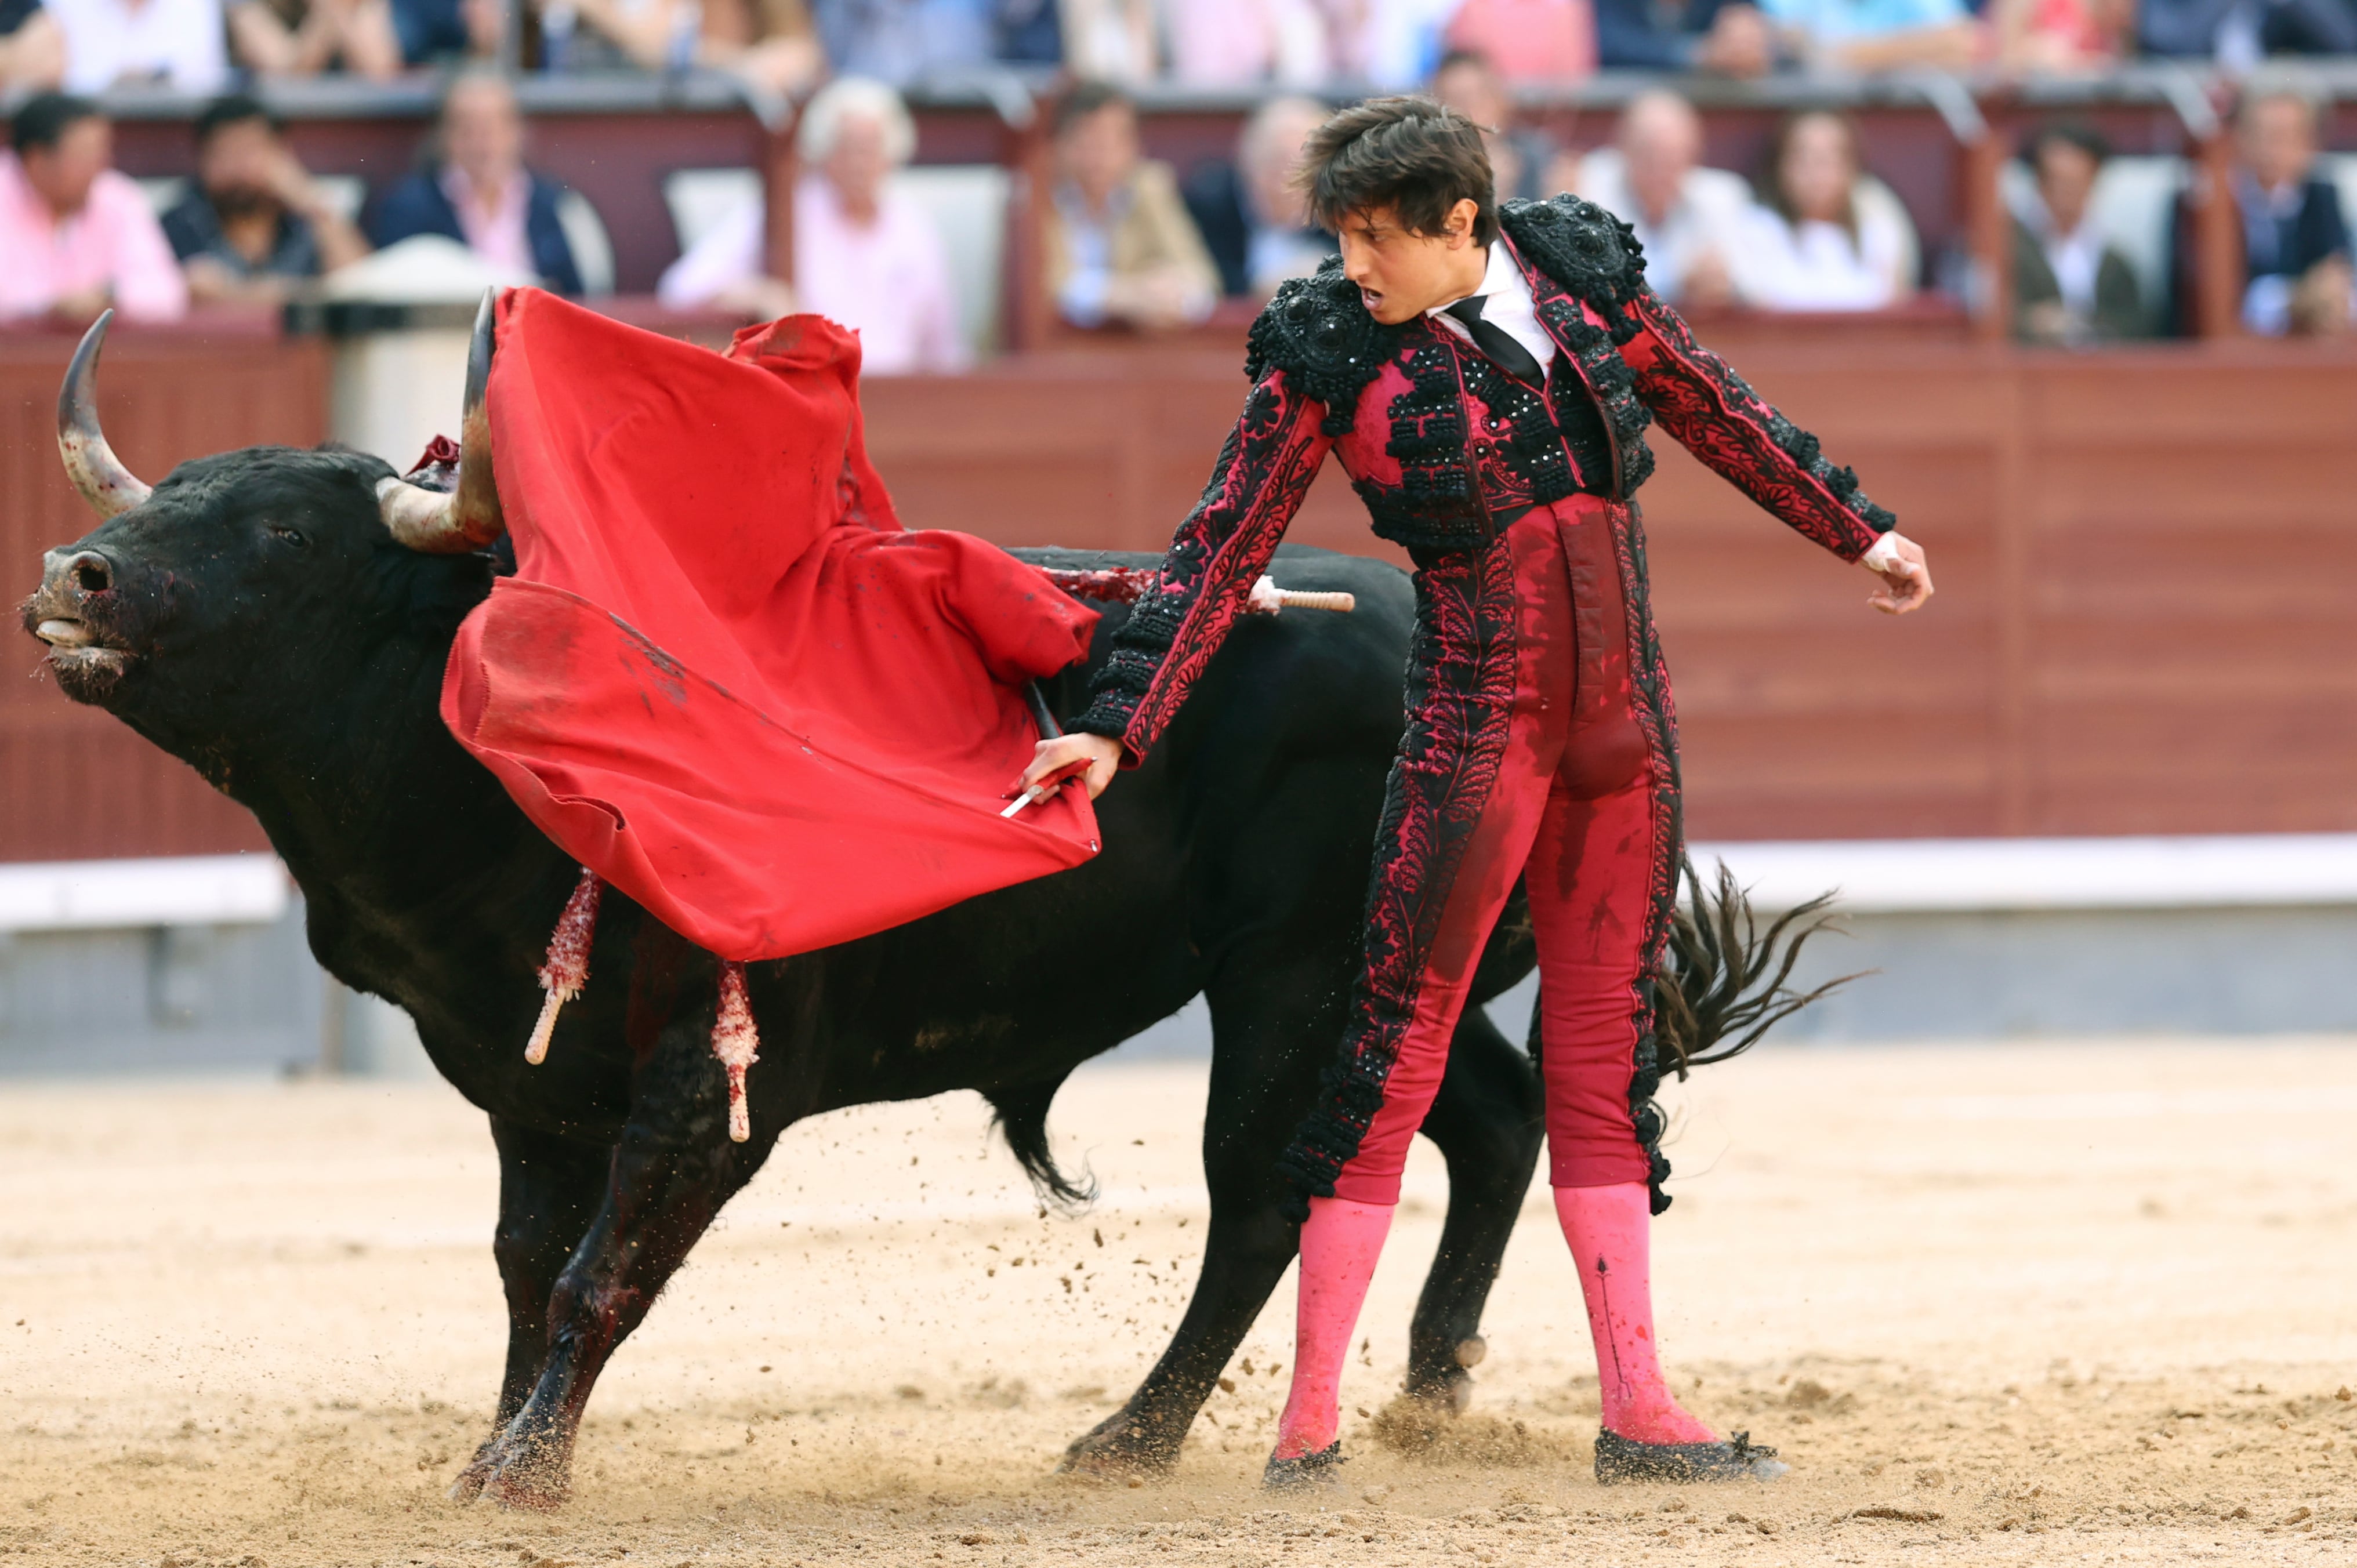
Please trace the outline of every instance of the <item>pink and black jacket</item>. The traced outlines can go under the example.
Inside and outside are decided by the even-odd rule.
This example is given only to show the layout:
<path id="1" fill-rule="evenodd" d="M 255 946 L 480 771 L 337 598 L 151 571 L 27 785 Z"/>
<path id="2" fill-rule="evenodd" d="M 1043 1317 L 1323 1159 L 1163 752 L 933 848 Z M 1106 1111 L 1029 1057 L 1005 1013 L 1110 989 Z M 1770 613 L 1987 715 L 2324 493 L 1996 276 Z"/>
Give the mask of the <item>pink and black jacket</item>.
<path id="1" fill-rule="evenodd" d="M 1397 327 L 1375 322 L 1334 258 L 1313 278 L 1286 284 L 1253 327 L 1245 369 L 1254 385 L 1202 499 L 1177 534 L 1156 585 L 1141 596 L 1074 729 L 1121 739 L 1134 766 L 1155 744 L 1238 616 L 1330 449 L 1351 476 L 1378 535 L 1407 547 L 1421 563 L 1437 553 L 1482 551 L 1522 512 L 1582 493 L 1601 497 L 1624 516 L 1654 464 L 1643 433 L 1654 422 L 1772 514 L 1848 561 L 1858 559 L 1896 520 L 1860 493 L 1854 474 L 1825 460 L 1815 440 L 1765 403 L 1719 359 L 1697 346 L 1683 320 L 1644 283 L 1641 249 L 1629 227 L 1596 205 L 1567 196 L 1503 204 L 1501 227 L 1532 291 L 1538 319 L 1561 352 L 1544 392 L 1507 375 L 1469 344 L 1423 317 Z M 1629 606 L 1651 646 L 1640 545 Z"/>

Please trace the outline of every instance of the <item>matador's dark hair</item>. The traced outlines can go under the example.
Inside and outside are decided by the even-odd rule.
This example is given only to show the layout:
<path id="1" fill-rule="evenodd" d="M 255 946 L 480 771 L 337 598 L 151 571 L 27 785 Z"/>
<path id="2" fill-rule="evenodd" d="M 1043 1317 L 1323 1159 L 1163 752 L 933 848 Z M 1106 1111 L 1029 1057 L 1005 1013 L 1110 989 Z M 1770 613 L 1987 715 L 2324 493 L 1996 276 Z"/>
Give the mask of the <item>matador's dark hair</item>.
<path id="1" fill-rule="evenodd" d="M 1375 98 L 1338 112 L 1308 138 L 1297 180 L 1306 195 L 1311 218 L 1320 226 L 1339 233 L 1346 214 L 1389 209 L 1411 233 L 1436 235 L 1445 231 L 1448 214 L 1460 199 L 1477 203 L 1473 241 L 1487 246 L 1499 231 L 1493 174 L 1482 132 L 1469 118 L 1423 95 Z"/>

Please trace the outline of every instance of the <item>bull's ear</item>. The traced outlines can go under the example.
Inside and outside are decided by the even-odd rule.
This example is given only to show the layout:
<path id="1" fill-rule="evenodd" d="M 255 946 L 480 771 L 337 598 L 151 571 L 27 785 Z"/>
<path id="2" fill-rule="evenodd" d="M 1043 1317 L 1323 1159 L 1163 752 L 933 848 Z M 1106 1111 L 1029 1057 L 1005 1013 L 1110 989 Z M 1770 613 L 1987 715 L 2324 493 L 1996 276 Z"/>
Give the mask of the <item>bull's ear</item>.
<path id="1" fill-rule="evenodd" d="M 72 359 L 60 389 L 57 409 L 59 446 L 70 482 L 102 520 L 110 519 L 145 501 L 153 490 L 114 456 L 99 423 L 95 402 L 96 368 L 114 311 L 109 307 L 86 331 Z"/>
<path id="2" fill-rule="evenodd" d="M 428 490 L 396 478 L 381 478 L 375 489 L 386 529 L 404 546 L 428 553 L 467 553 L 479 550 L 505 533 L 505 524 L 496 488 L 486 401 L 491 358 L 495 348 L 496 291 L 485 290 L 471 339 L 461 425 L 460 455 L 457 489 L 447 494 Z"/>

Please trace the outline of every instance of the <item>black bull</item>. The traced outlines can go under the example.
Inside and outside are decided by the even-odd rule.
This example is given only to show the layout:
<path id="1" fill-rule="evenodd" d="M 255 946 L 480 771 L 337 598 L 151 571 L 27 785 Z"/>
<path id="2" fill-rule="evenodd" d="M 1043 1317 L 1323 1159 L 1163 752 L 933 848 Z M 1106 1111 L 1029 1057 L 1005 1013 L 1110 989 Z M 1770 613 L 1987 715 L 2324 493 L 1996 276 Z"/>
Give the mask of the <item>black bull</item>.
<path id="1" fill-rule="evenodd" d="M 1215 1031 L 1203 1155 L 1211 1215 L 1200 1278 L 1170 1346 L 1121 1410 L 1073 1444 L 1068 1463 L 1085 1469 L 1163 1469 L 1297 1249 L 1273 1167 L 1341 1032 L 1383 784 L 1402 724 L 1401 672 L 1414 607 L 1406 576 L 1386 564 L 1302 549 L 1279 555 L 1286 585 L 1355 593 L 1355 615 L 1297 612 L 1242 624 L 1153 758 L 1100 801 L 1106 851 L 1093 862 L 857 941 L 751 970 L 763 1061 L 751 1077 L 752 1141 L 726 1137 L 724 1077 L 710 1050 L 715 962 L 611 891 L 597 926 L 589 989 L 565 1010 L 545 1066 L 522 1059 L 541 997 L 534 973 L 579 870 L 450 737 L 436 711 L 446 657 L 459 623 L 506 566 L 503 551 L 422 554 L 389 534 L 375 491 L 388 467 L 351 452 L 254 448 L 190 462 L 79 542 L 54 552 L 24 613 L 67 696 L 107 709 L 254 812 L 305 894 L 311 950 L 339 981 L 405 1008 L 438 1070 L 488 1116 L 502 1167 L 494 1250 L 510 1315 L 510 1343 L 493 1432 L 457 1481 L 456 1494 L 544 1507 L 563 1498 L 580 1414 L 600 1370 L 709 1224 L 795 1121 L 836 1108 L 974 1089 L 990 1099 L 1017 1159 L 1047 1192 L 1074 1197 L 1049 1159 L 1044 1119 L 1073 1068 L 1205 994 Z M 1443 1239 L 1410 1326 L 1409 1391 L 1461 1406 L 1483 1308 L 1541 1143 L 1536 1075 L 1477 1005 L 1458 1026 L 1446 1082 L 1423 1130 L 1446 1156 L 1451 1190 Z M 1736 929 L 1741 903 L 1697 901 L 1667 1010 L 1695 1048 L 1788 1010 L 1776 934 Z M 1476 994 L 1490 999 L 1530 971 L 1533 946 L 1518 903 L 1489 946 Z M 1034 562 L 1091 567 L 1140 559 L 1031 550 Z M 1060 714 L 1081 703 L 1085 669 L 1048 684 Z"/>

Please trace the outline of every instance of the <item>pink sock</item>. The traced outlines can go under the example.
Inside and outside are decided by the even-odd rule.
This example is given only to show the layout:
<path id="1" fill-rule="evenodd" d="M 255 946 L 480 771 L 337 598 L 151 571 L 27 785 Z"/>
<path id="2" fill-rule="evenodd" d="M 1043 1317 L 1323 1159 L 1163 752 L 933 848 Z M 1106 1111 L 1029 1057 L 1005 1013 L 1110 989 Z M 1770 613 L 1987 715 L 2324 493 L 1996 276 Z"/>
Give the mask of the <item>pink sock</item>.
<path id="1" fill-rule="evenodd" d="M 1354 1328 L 1394 1214 L 1394 1208 L 1314 1197 L 1301 1231 L 1297 1343 L 1292 1380 L 1273 1456 L 1284 1460 L 1319 1451 L 1335 1442 L 1339 1430 L 1339 1382 Z"/>
<path id="2" fill-rule="evenodd" d="M 1680 1407 L 1669 1391 L 1660 1363 L 1652 1308 L 1649 1262 L 1650 1193 L 1643 1182 L 1611 1186 L 1554 1188 L 1555 1209 L 1579 1273 L 1598 1365 L 1603 1427 L 1621 1437 L 1654 1444 L 1711 1442 L 1717 1434 Z"/>

